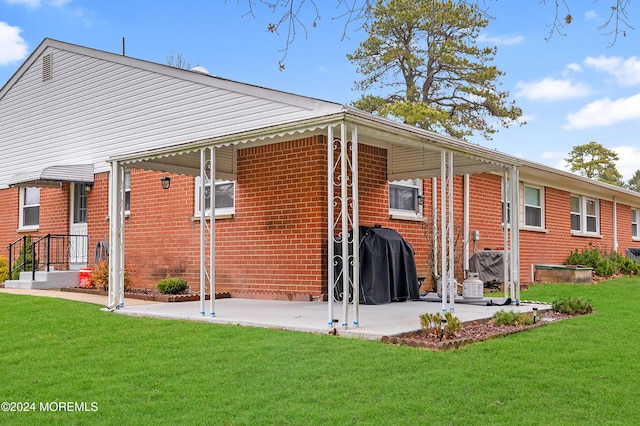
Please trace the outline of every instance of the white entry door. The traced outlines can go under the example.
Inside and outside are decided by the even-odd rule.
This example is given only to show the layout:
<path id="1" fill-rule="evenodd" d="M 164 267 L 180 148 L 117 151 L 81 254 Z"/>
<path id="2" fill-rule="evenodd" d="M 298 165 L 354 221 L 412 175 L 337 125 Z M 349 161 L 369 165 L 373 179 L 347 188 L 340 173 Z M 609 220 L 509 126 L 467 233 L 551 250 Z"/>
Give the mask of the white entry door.
<path id="1" fill-rule="evenodd" d="M 81 268 L 86 267 L 88 262 L 88 237 L 87 216 L 88 208 L 87 197 L 89 190 L 89 186 L 84 184 L 72 184 L 70 194 L 70 226 L 69 257 L 70 269 L 75 270 Z"/>

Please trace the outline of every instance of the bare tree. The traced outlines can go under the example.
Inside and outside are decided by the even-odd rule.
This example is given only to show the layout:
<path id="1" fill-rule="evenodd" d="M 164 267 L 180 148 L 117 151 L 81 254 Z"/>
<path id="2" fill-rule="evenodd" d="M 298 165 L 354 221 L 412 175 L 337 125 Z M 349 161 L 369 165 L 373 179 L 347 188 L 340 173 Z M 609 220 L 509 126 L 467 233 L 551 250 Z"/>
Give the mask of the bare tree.
<path id="1" fill-rule="evenodd" d="M 170 52 L 166 59 L 166 64 L 173 67 L 181 69 L 189 70 L 193 68 L 191 62 L 187 61 L 181 53 L 177 53 L 174 57 L 174 52 Z"/>
<path id="2" fill-rule="evenodd" d="M 249 15 L 254 17 L 266 8 L 275 18 L 267 27 L 268 32 L 276 34 L 286 34 L 284 46 L 281 51 L 282 56 L 278 63 L 281 70 L 285 70 L 285 61 L 290 47 L 296 39 L 299 33 L 304 33 L 305 38 L 308 34 L 308 26 L 315 28 L 321 19 L 321 12 L 325 10 L 330 11 L 331 19 L 343 20 L 345 24 L 342 35 L 342 39 L 346 38 L 348 30 L 355 25 L 357 31 L 371 17 L 372 11 L 377 1 L 373 0 L 304 0 L 235 0 L 237 4 L 246 4 L 245 16 Z M 627 31 L 636 29 L 631 24 L 627 10 L 631 0 L 592 0 L 602 9 L 606 10 L 607 17 L 597 29 L 607 36 L 611 37 L 610 45 L 615 44 L 619 36 L 626 36 Z M 572 23 L 573 17 L 569 5 L 586 0 L 536 0 L 545 7 L 549 3 L 553 5 L 554 16 L 549 25 L 550 29 L 546 41 L 556 34 L 566 36 L 566 27 Z M 491 16 L 491 3 L 498 0 L 453 0 L 458 3 L 473 4 L 489 19 L 500 19 L 500 16 Z"/>

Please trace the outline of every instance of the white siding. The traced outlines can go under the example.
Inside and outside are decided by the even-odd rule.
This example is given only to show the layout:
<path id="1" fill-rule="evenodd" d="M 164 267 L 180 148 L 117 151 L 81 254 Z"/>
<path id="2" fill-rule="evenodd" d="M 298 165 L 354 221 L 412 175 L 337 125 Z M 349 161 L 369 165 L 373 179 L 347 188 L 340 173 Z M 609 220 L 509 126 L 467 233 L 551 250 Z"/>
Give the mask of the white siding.
<path id="1" fill-rule="evenodd" d="M 341 106 L 207 76 L 193 77 L 194 73 L 172 69 L 166 73 L 154 71 L 167 67 L 104 53 L 82 48 L 64 49 L 56 42 L 53 47 L 47 47 L 19 77 L 0 100 L 0 188 L 6 187 L 7 180 L 17 173 L 57 165 L 94 163 L 97 172 L 109 170 L 104 160 L 111 156 L 169 146 L 318 116 Z M 53 53 L 53 79 L 42 81 L 42 54 Z"/>

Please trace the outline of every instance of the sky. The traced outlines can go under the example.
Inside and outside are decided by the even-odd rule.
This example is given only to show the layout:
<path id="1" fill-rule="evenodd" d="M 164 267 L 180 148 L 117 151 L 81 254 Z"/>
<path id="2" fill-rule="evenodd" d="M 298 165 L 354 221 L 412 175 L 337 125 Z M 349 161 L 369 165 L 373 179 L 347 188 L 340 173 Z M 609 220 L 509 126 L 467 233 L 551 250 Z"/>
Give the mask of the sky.
<path id="1" fill-rule="evenodd" d="M 267 31 L 268 24 L 278 21 L 282 13 L 274 13 L 259 0 L 238 0 L 108 0 L 0 0 L 0 87 L 6 83 L 45 37 L 119 54 L 124 50 L 127 56 L 164 64 L 180 55 L 189 65 L 205 67 L 211 74 L 234 80 L 348 105 L 362 94 L 354 90 L 354 83 L 361 78 L 345 56 L 355 51 L 366 36 L 357 23 L 348 25 L 336 0 L 318 0 L 320 19 L 313 25 L 314 12 L 309 0 L 299 15 L 295 40 L 285 52 L 287 30 L 283 27 L 276 33 Z M 615 165 L 627 181 L 640 166 L 640 5 L 631 1 L 627 7 L 630 24 L 639 23 L 616 39 L 609 33 L 614 27 L 599 28 L 608 18 L 611 0 L 568 0 L 572 22 L 549 37 L 556 12 L 553 1 L 529 0 L 479 0 L 489 6 L 489 24 L 481 33 L 478 44 L 498 47 L 494 63 L 505 75 L 500 78 L 501 86 L 523 111 L 525 125 L 503 128 L 490 140 L 475 136 L 470 142 L 532 161 L 569 171 L 564 160 L 573 147 L 594 141 L 616 152 L 620 159 Z"/>

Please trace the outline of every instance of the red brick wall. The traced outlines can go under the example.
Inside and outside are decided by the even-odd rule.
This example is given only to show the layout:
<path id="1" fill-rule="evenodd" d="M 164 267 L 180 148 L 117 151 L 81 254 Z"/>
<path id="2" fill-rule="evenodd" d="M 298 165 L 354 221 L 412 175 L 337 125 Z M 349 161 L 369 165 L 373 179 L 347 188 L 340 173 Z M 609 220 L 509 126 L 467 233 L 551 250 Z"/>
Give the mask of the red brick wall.
<path id="1" fill-rule="evenodd" d="M 10 243 L 20 237 L 16 232 L 18 227 L 19 195 L 18 188 L 9 188 L 0 190 L 0 246 L 2 249 L 0 256 L 8 257 L 8 253 L 6 249 Z"/>
<path id="2" fill-rule="evenodd" d="M 70 220 L 69 211 L 69 184 L 63 184 L 61 188 L 42 188 L 40 191 L 40 219 L 38 231 L 26 232 L 18 232 L 19 224 L 19 188 L 11 188 L 0 190 L 0 242 L 2 249 L 0 256 L 8 257 L 8 249 L 9 244 L 25 235 L 68 234 Z"/>
<path id="3" fill-rule="evenodd" d="M 217 291 L 252 292 L 273 292 L 320 295 L 326 291 L 326 208 L 326 140 L 322 136 L 238 150 L 235 216 L 216 220 L 216 275 Z M 133 169 L 131 173 L 131 212 L 125 223 L 125 259 L 135 287 L 153 288 L 159 280 L 168 276 L 185 278 L 194 291 L 199 288 L 199 220 L 194 217 L 194 177 L 171 174 L 171 189 L 162 190 L 159 179 L 167 174 Z M 545 191 L 545 225 L 547 232 L 521 231 L 521 277 L 523 283 L 530 282 L 530 264 L 562 264 L 571 251 L 594 245 L 604 249 L 613 248 L 612 202 L 600 201 L 601 238 L 571 236 L 570 228 L 570 193 L 547 187 Z M 359 144 L 360 224 L 366 226 L 379 224 L 396 230 L 415 248 L 418 276 L 430 277 L 430 239 L 424 235 L 421 222 L 389 218 L 386 149 Z M 474 249 L 501 249 L 503 245 L 501 210 L 501 177 L 489 174 L 471 175 L 469 189 L 471 200 L 469 231 L 480 230 L 480 238 Z M 108 241 L 108 173 L 99 173 L 88 197 L 89 208 L 88 221 L 90 239 L 89 260 L 93 261 L 93 251 L 98 241 Z M 69 184 L 59 189 L 42 189 L 41 194 L 41 224 L 39 234 L 69 232 Z M 0 189 L 0 242 L 4 247 L 21 235 L 17 233 L 18 189 Z M 631 238 L 631 210 L 629 206 L 617 205 L 620 253 L 627 247 L 640 245 Z M 463 177 L 454 178 L 455 235 L 462 240 L 463 194 Z M 424 179 L 424 214 L 431 216 L 431 179 Z M 459 281 L 462 277 L 461 256 L 455 273 Z M 440 187 L 438 183 L 436 196 L 440 215 Z"/>
<path id="4" fill-rule="evenodd" d="M 238 150 L 237 175 L 235 200 L 236 208 L 234 218 L 216 219 L 216 292 L 274 292 L 319 295 L 326 279 L 324 269 L 326 222 L 326 146 L 321 138 L 314 138 Z M 166 174 L 133 169 L 131 173 L 131 212 L 125 223 L 125 266 L 131 273 L 134 287 L 154 288 L 158 281 L 168 276 L 184 278 L 193 290 L 199 290 L 199 246 L 200 222 L 194 217 L 194 177 L 171 175 L 171 186 L 169 190 L 162 190 L 159 179 Z M 107 207 L 106 202 L 89 204 L 94 208 L 89 218 L 89 233 L 107 241 L 108 235 Z M 96 176 L 96 188 L 90 195 L 106 201 L 108 173 Z"/>

